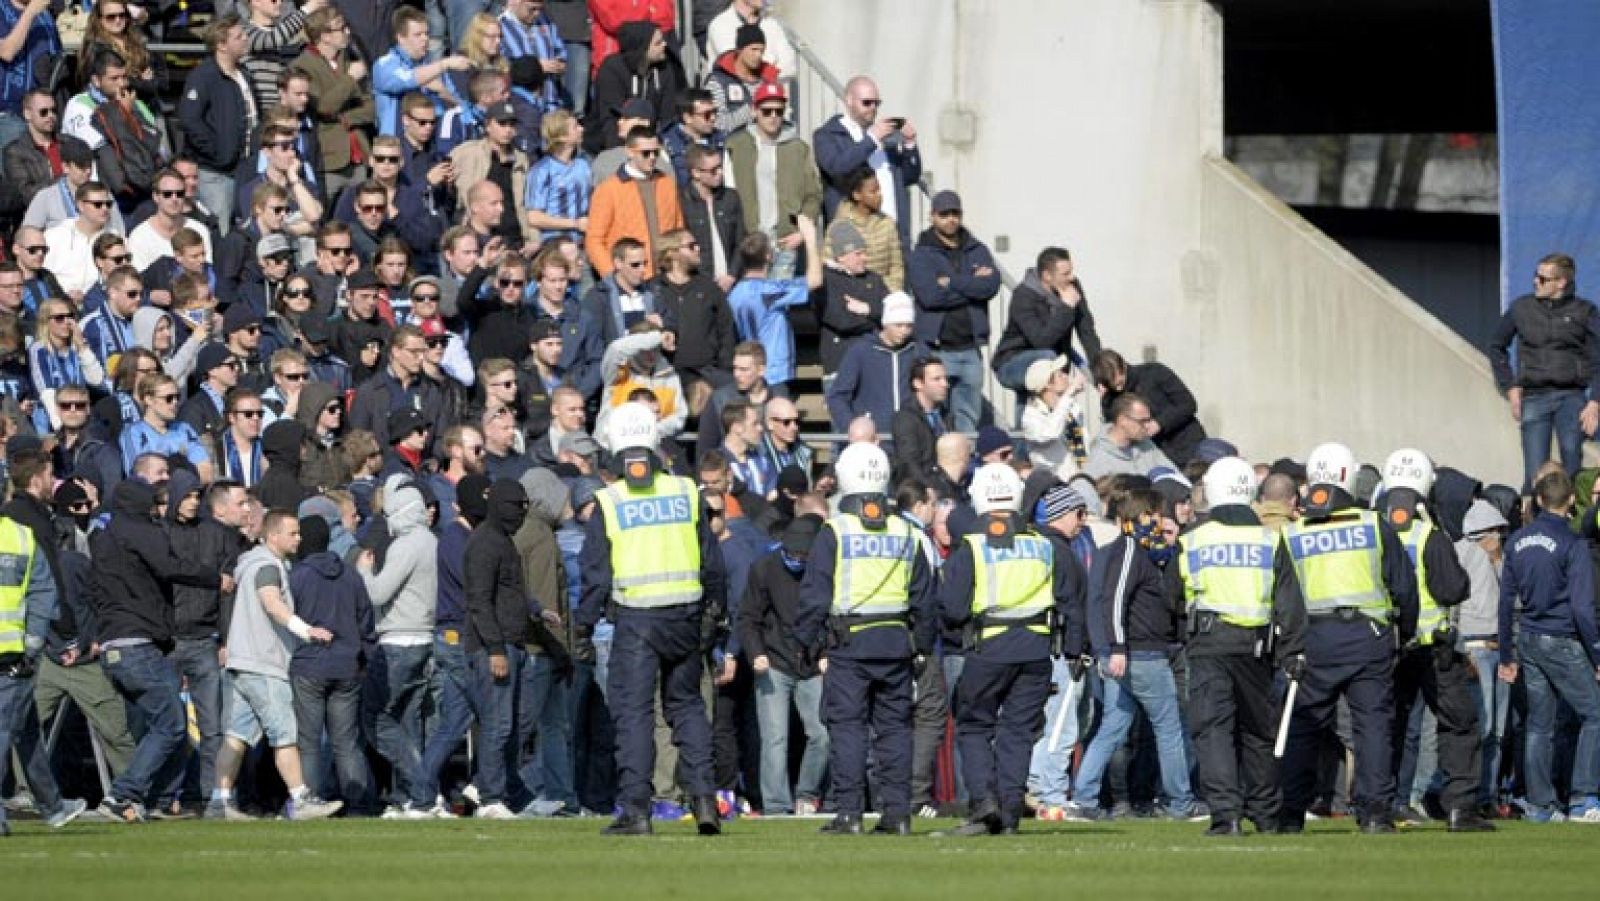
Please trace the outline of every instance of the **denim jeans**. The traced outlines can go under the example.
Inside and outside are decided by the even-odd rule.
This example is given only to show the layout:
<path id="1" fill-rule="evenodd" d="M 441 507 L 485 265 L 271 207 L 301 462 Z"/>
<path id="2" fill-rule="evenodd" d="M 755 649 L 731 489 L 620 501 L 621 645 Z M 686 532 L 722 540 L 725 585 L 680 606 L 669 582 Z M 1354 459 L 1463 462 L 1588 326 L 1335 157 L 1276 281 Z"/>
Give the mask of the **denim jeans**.
<path id="1" fill-rule="evenodd" d="M 516 807 L 523 791 L 517 773 L 517 731 L 516 724 L 522 671 L 526 656 L 523 648 L 511 646 L 505 649 L 508 672 L 507 678 L 497 680 L 491 675 L 488 652 L 480 649 L 468 655 L 479 723 L 480 742 L 477 750 L 474 782 L 483 805 L 503 802 Z"/>
<path id="2" fill-rule="evenodd" d="M 578 43 L 568 41 L 566 45 L 568 60 L 564 77 L 565 87 L 573 102 L 575 114 L 582 118 L 587 109 L 590 74 L 591 45 L 587 43 Z"/>
<path id="3" fill-rule="evenodd" d="M 232 230 L 235 201 L 235 181 L 230 175 L 201 167 L 198 171 L 198 182 L 195 199 L 215 216 L 221 233 L 226 234 Z"/>
<path id="4" fill-rule="evenodd" d="M 422 757 L 422 793 L 433 799 L 440 793 L 440 774 L 476 718 L 476 700 L 466 655 L 458 639 L 454 644 L 447 643 L 443 635 L 436 635 L 433 650 L 433 682 L 438 698 L 436 712 Z"/>
<path id="5" fill-rule="evenodd" d="M 132 763 L 112 784 L 112 795 L 122 801 L 144 801 L 154 789 L 167 785 L 165 778 L 182 763 L 176 752 L 186 738 L 186 717 L 180 698 L 181 684 L 175 668 L 154 644 L 146 644 L 105 651 L 102 657 L 102 665 L 115 688 L 143 717 L 145 732 L 138 742 Z"/>
<path id="6" fill-rule="evenodd" d="M 1185 749 L 1185 739 L 1172 669 L 1166 654 L 1158 651 L 1129 653 L 1126 673 L 1122 679 L 1103 678 L 1103 715 L 1100 728 L 1083 756 L 1074 790 L 1074 800 L 1082 806 L 1098 805 L 1101 784 L 1107 764 L 1128 733 L 1138 709 L 1143 708 L 1154 729 L 1161 769 L 1162 786 L 1169 809 L 1176 813 L 1187 812 L 1194 804 Z M 1100 659 L 1103 672 L 1107 659 Z"/>
<path id="7" fill-rule="evenodd" d="M 1062 704 L 1074 689 L 1069 670 L 1069 661 L 1065 658 L 1052 658 L 1052 678 L 1058 690 L 1047 699 L 1045 710 L 1045 733 L 1034 746 L 1030 767 L 1029 789 L 1044 805 L 1061 806 L 1065 804 L 1071 784 L 1071 761 L 1079 734 L 1079 714 L 1089 681 L 1087 675 L 1077 685 L 1074 703 L 1070 709 L 1063 711 Z M 1061 716 L 1067 717 L 1060 725 L 1060 734 L 1054 752 L 1049 751 L 1049 737 Z"/>
<path id="8" fill-rule="evenodd" d="M 1477 673 L 1475 684 L 1478 705 L 1480 734 L 1483 740 L 1482 755 L 1483 764 L 1479 792 L 1479 803 L 1494 803 L 1498 795 L 1498 778 L 1510 703 L 1511 686 L 1497 677 L 1498 650 L 1486 648 L 1471 648 L 1468 653 Z"/>
<path id="9" fill-rule="evenodd" d="M 370 773 L 360 740 L 361 702 L 362 683 L 359 679 L 337 680 L 293 676 L 291 680 L 297 729 L 297 745 L 306 782 L 318 796 L 342 798 L 348 810 L 358 808 L 366 803 L 371 784 Z M 334 760 L 338 791 L 330 793 L 322 783 L 324 771 L 320 758 L 324 728 Z"/>
<path id="10" fill-rule="evenodd" d="M 218 643 L 213 638 L 199 639 L 179 639 L 168 657 L 181 679 L 186 680 L 186 689 L 194 709 L 200 740 L 197 748 L 186 754 L 186 764 L 176 772 L 166 787 L 161 801 L 166 802 L 183 797 L 196 801 L 208 797 L 215 784 L 215 762 L 222 740 L 223 724 L 224 674 L 218 658 Z M 187 739 L 182 750 L 190 751 Z"/>
<path id="11" fill-rule="evenodd" d="M 564 803 L 566 811 L 576 813 L 579 807 L 575 788 L 571 712 L 571 674 L 561 678 L 548 654 L 529 655 L 522 672 L 521 696 L 519 700 L 518 748 L 527 749 L 530 738 L 537 736 L 535 749 L 520 769 L 522 783 L 541 800 Z"/>
<path id="12" fill-rule="evenodd" d="M 395 778 L 394 795 L 409 801 L 413 807 L 429 808 L 433 805 L 435 794 L 428 791 L 428 780 L 423 772 L 421 714 L 422 702 L 428 686 L 427 665 L 431 652 L 429 645 L 386 645 L 379 643 L 369 665 L 366 684 L 365 713 L 369 733 L 378 752 L 393 765 Z"/>
<path id="13" fill-rule="evenodd" d="M 1595 669 L 1579 640 L 1571 637 L 1531 634 L 1525 631 L 1519 637 L 1519 649 L 1528 698 L 1524 762 L 1528 802 L 1546 810 L 1554 806 L 1557 800 L 1551 778 L 1557 712 L 1561 702 L 1568 704 L 1581 722 L 1573 756 L 1570 792 L 1573 802 L 1596 794 L 1600 778 L 1600 683 L 1596 682 Z"/>
<path id="14" fill-rule="evenodd" d="M 0 675 L 0 783 L 4 782 L 11 763 L 13 749 L 24 766 L 24 776 L 40 813 L 48 817 L 60 809 L 61 799 L 50 765 L 33 697 L 33 678 L 18 679 Z M 0 804 L 0 825 L 6 822 L 5 806 Z"/>
<path id="15" fill-rule="evenodd" d="M 975 433 L 978 429 L 982 411 L 982 391 L 985 367 L 981 350 L 975 348 L 961 351 L 939 351 L 936 356 L 944 362 L 949 380 L 949 404 L 956 430 Z"/>
<path id="16" fill-rule="evenodd" d="M 1017 393 L 1020 398 L 1025 399 L 1027 395 L 1025 380 L 1026 371 L 1031 364 L 1039 360 L 1054 360 L 1059 354 L 1052 350 L 1042 349 L 1040 350 L 1028 350 L 1015 353 L 996 369 L 996 376 L 1001 385 Z"/>
<path id="17" fill-rule="evenodd" d="M 755 676 L 756 708 L 761 739 L 760 776 L 763 813 L 767 815 L 793 814 L 793 797 L 789 781 L 789 732 L 791 703 L 801 717 L 807 739 L 795 792 L 802 798 L 819 801 L 823 793 L 830 739 L 821 720 L 820 709 L 823 679 L 820 675 L 800 680 L 773 667 Z"/>
<path id="18" fill-rule="evenodd" d="M 945 680 L 947 709 L 954 711 L 955 696 L 966 661 L 965 656 L 959 653 L 952 653 L 948 651 L 940 658 Z M 954 800 L 963 803 L 968 802 L 968 793 L 963 773 L 962 756 L 957 743 L 951 741 L 951 761 L 953 773 L 953 784 Z"/>
<path id="19" fill-rule="evenodd" d="M 1524 395 L 1520 427 L 1525 473 L 1523 493 L 1530 493 L 1534 472 L 1550 458 L 1552 433 L 1557 440 L 1562 464 L 1569 475 L 1574 475 L 1581 466 L 1583 435 L 1579 421 L 1579 415 L 1585 403 L 1583 392 L 1575 390 L 1560 390 Z"/>

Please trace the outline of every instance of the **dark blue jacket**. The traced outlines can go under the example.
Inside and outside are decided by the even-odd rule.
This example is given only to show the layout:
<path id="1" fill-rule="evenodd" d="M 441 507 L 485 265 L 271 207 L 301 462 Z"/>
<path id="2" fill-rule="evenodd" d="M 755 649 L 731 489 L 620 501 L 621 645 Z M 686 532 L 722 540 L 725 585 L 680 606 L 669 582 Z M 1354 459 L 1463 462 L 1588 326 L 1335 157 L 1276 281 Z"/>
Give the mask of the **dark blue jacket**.
<path id="1" fill-rule="evenodd" d="M 870 135 L 864 134 L 860 142 L 853 139 L 843 123 L 840 114 L 836 114 L 814 132 L 812 145 L 814 155 L 825 186 L 825 215 L 830 221 L 843 196 L 837 186 L 852 171 L 865 165 L 878 147 Z M 902 245 L 909 244 L 909 187 L 922 179 L 922 165 L 918 148 L 905 150 L 899 141 L 892 141 L 885 148 L 893 175 L 893 189 L 898 215 L 898 224 Z M 892 186 L 884 185 L 886 193 Z"/>
<path id="2" fill-rule="evenodd" d="M 247 121 L 247 104 L 238 82 L 222 73 L 213 54 L 205 58 L 188 76 L 178 106 L 178 114 L 185 138 L 185 152 L 205 169 L 230 175 L 234 173 L 246 149 L 247 136 L 240 124 Z"/>
<path id="3" fill-rule="evenodd" d="M 909 259 L 908 284 L 917 306 L 915 340 L 932 347 L 938 347 L 946 315 L 965 308 L 971 319 L 971 332 L 975 347 L 986 347 L 990 333 L 989 304 L 1000 290 L 1001 282 L 998 268 L 988 247 L 964 228 L 959 235 L 959 247 L 951 248 L 942 243 L 930 227 L 920 235 Z M 992 271 L 987 275 L 977 275 L 976 271 L 986 267 Z M 948 278 L 948 283 L 940 285 L 939 278 Z"/>
<path id="4" fill-rule="evenodd" d="M 304 641 L 293 651 L 290 667 L 291 676 L 322 680 L 353 680 L 361 673 L 364 660 L 370 660 L 376 640 L 372 607 L 363 580 L 353 567 L 348 566 L 333 553 L 324 551 L 307 556 L 296 563 L 290 572 L 290 593 L 293 598 L 295 614 L 311 626 L 325 628 L 333 634 L 333 640 L 327 645 Z"/>
<path id="5" fill-rule="evenodd" d="M 742 650 L 742 643 L 737 629 L 731 627 L 736 622 L 740 604 L 746 591 L 751 570 L 756 561 L 775 548 L 775 543 L 747 518 L 738 517 L 728 521 L 729 538 L 720 544 L 727 575 L 727 621 L 730 626 L 724 653 L 737 656 Z"/>
<path id="6" fill-rule="evenodd" d="M 846 432 L 851 421 L 862 414 L 870 414 L 881 433 L 889 429 L 896 411 L 904 407 L 911 400 L 910 370 L 917 361 L 929 355 L 927 348 L 914 339 L 894 350 L 885 345 L 879 332 L 856 338 L 850 343 L 839 365 L 834 382 L 827 392 L 826 400 L 832 424 L 837 432 Z"/>
<path id="7" fill-rule="evenodd" d="M 939 629 L 936 585 L 925 556 L 919 551 L 914 555 L 909 590 L 911 630 L 893 626 L 869 627 L 854 633 L 847 643 L 831 648 L 825 648 L 826 626 L 832 606 L 838 540 L 830 522 L 824 525 L 812 547 L 800 590 L 800 607 L 794 626 L 795 637 L 809 652 L 812 660 L 825 656 L 870 660 L 900 660 L 932 652 Z"/>
<path id="8" fill-rule="evenodd" d="M 1600 634 L 1597 630 L 1594 606 L 1594 573 L 1590 555 L 1581 538 L 1573 532 L 1565 519 L 1543 511 L 1530 524 L 1514 533 L 1509 539 L 1502 572 L 1499 617 L 1500 663 L 1517 662 L 1513 641 L 1513 618 L 1518 597 L 1522 605 L 1518 625 L 1522 634 L 1552 635 L 1579 638 L 1592 661 L 1600 661 Z"/>
<path id="9" fill-rule="evenodd" d="M 437 580 L 436 631 L 451 629 L 462 630 L 467 619 L 464 568 L 466 545 L 472 530 L 456 518 L 445 526 L 437 544 Z"/>

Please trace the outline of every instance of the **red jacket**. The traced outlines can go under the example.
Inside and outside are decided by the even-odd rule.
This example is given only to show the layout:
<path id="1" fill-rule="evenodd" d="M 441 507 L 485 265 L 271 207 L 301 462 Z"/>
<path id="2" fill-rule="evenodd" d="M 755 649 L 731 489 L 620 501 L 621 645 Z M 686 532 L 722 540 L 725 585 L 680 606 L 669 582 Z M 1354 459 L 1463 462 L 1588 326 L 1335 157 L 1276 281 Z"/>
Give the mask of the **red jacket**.
<path id="1" fill-rule="evenodd" d="M 591 75 L 592 79 L 606 58 L 619 50 L 617 33 L 623 23 L 644 20 L 652 21 L 664 34 L 675 31 L 675 6 L 672 0 L 589 0 L 589 9 L 592 20 Z"/>

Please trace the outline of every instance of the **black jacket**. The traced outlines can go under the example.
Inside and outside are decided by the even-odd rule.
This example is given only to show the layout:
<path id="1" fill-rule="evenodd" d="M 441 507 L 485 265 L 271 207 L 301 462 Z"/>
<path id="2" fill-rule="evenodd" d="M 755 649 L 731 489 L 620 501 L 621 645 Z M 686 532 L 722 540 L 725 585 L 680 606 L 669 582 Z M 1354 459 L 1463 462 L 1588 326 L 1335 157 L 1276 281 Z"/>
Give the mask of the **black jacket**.
<path id="1" fill-rule="evenodd" d="M 36 193 L 56 180 L 48 158 L 33 142 L 27 133 L 5 146 L 0 156 L 6 177 L 0 180 L 0 215 L 20 220 Z M 70 135 L 58 134 L 57 139 L 60 146 L 76 145 L 86 152 L 89 148 L 80 139 Z"/>
<path id="2" fill-rule="evenodd" d="M 677 349 L 668 356 L 676 370 L 693 372 L 709 368 L 730 372 L 734 346 L 739 342 L 733 316 L 723 292 L 711 278 L 702 273 L 681 286 L 674 285 L 665 278 L 658 278 L 653 287 L 658 307 L 668 328 L 677 334 Z"/>
<path id="3" fill-rule="evenodd" d="M 538 315 L 538 306 L 524 302 L 508 306 L 493 292 L 487 297 L 479 297 L 479 287 L 494 271 L 480 266 L 466 277 L 457 294 L 457 304 L 461 319 L 470 327 L 468 350 L 475 367 L 488 359 L 502 357 L 519 364 L 530 355 L 529 332 Z"/>
<path id="4" fill-rule="evenodd" d="M 766 655 L 772 668 L 797 679 L 807 679 L 817 674 L 816 662 L 795 637 L 794 626 L 800 607 L 800 584 L 803 573 L 791 573 L 778 553 L 769 553 L 756 561 L 751 567 L 744 596 L 738 605 L 735 627 L 745 655 L 752 660 L 759 656 Z"/>
<path id="5" fill-rule="evenodd" d="M 257 494 L 268 509 L 277 508 L 295 510 L 312 493 L 300 483 L 301 451 L 305 430 L 297 420 L 289 419 L 276 422 L 262 438 L 262 452 L 268 467 L 257 488 Z"/>
<path id="6" fill-rule="evenodd" d="M 238 83 L 220 70 L 214 55 L 209 55 L 188 75 L 177 108 L 185 139 L 185 153 L 206 169 L 232 176 L 246 148 L 246 131 L 240 124 L 247 121 L 247 104 Z"/>
<path id="7" fill-rule="evenodd" d="M 1078 284 L 1081 301 L 1070 308 L 1040 282 L 1035 271 L 1030 269 L 1025 276 L 1023 283 L 1012 294 L 1008 320 L 994 354 L 993 366 L 997 372 L 1013 354 L 1028 350 L 1048 350 L 1064 354 L 1071 350 L 1072 335 L 1076 332 L 1086 360 L 1091 362 L 1102 348 L 1085 290 Z"/>
<path id="8" fill-rule="evenodd" d="M 669 47 L 667 58 L 659 64 L 651 65 L 646 62 L 647 48 L 658 27 L 647 21 L 625 22 L 616 33 L 620 50 L 606 58 L 595 73 L 593 84 L 593 98 L 589 106 L 589 120 L 585 125 L 584 148 L 591 154 L 597 154 L 610 147 L 622 144 L 616 128 L 617 112 L 626 101 L 633 98 L 642 98 L 650 102 L 656 114 L 654 125 L 659 132 L 676 118 L 676 100 L 686 81 L 679 62 Z"/>
<path id="9" fill-rule="evenodd" d="M 936 442 L 941 435 L 952 430 L 954 426 L 948 408 L 939 408 L 934 415 L 941 427 L 936 435 L 934 427 L 913 396 L 891 419 L 891 435 L 893 443 L 893 474 L 896 482 L 911 475 L 926 480 L 936 465 Z"/>
<path id="10" fill-rule="evenodd" d="M 380 347 L 387 346 L 393 329 L 375 314 L 370 320 L 353 319 L 348 313 L 331 322 L 329 329 L 331 333 L 329 347 L 335 355 L 342 359 L 351 367 L 353 376 L 359 380 L 372 374 L 373 370 L 365 369 L 362 364 L 361 351 L 366 345 L 376 342 Z M 380 353 L 378 365 L 382 365 L 383 358 Z"/>
<path id="11" fill-rule="evenodd" d="M 680 206 L 686 225 L 702 249 L 701 266 L 703 272 L 712 274 L 714 255 L 712 232 L 712 220 L 714 216 L 717 235 L 720 239 L 729 273 L 734 275 L 738 265 L 737 249 L 745 234 L 742 201 L 736 189 L 724 186 L 714 190 L 710 210 L 690 184 L 681 191 Z"/>
<path id="12" fill-rule="evenodd" d="M 819 353 L 824 373 L 831 374 L 836 372 L 850 342 L 858 337 L 877 332 L 882 314 L 882 301 L 890 293 L 880 274 L 867 270 L 858 276 L 829 265 L 824 272 L 824 288 L 820 295 L 821 307 L 818 312 L 821 328 Z M 862 317 L 846 309 L 846 297 L 867 303 L 872 310 Z"/>
<path id="13" fill-rule="evenodd" d="M 153 519 L 154 489 L 139 479 L 120 482 L 111 498 L 111 523 L 90 536 L 91 554 L 94 560 L 93 585 L 100 641 L 131 638 L 147 638 L 164 649 L 171 646 L 174 635 L 173 587 L 178 583 L 213 589 L 221 587 L 219 571 L 177 556 L 164 530 Z"/>
<path id="14" fill-rule="evenodd" d="M 1158 362 L 1129 365 L 1123 392 L 1107 390 L 1102 393 L 1101 402 L 1103 419 L 1109 423 L 1111 403 L 1122 393 L 1133 393 L 1147 402 L 1152 416 L 1161 427 L 1153 442 L 1180 468 L 1188 464 L 1200 442 L 1208 436 L 1197 418 L 1197 402 L 1182 380 L 1166 366 Z"/>
<path id="15" fill-rule="evenodd" d="M 1514 301 L 1502 316 L 1491 341 L 1490 357 L 1497 387 L 1503 392 L 1516 385 L 1531 394 L 1557 390 L 1588 390 L 1590 397 L 1600 397 L 1600 312 L 1588 301 L 1574 295 L 1543 301 L 1532 295 L 1525 295 Z M 1509 354 L 1513 339 L 1517 341 L 1518 369 L 1513 378 Z"/>
<path id="16" fill-rule="evenodd" d="M 507 645 L 524 645 L 529 635 L 529 601 L 526 597 L 521 560 L 512 539 L 525 517 L 527 496 L 520 483 L 514 480 L 498 480 L 491 485 L 488 495 L 488 518 L 471 533 L 465 551 L 465 587 L 468 615 L 465 648 L 468 653 L 483 650 L 492 656 L 504 654 Z"/>
<path id="17" fill-rule="evenodd" d="M 357 388 L 349 408 L 348 427 L 369 430 L 376 438 L 380 448 L 386 448 L 392 445 L 387 428 L 387 420 L 390 413 L 404 405 L 413 406 L 432 427 L 432 442 L 436 443 L 450 423 L 445 420 L 445 397 L 434 383 L 419 375 L 408 388 L 403 388 L 389 369 L 385 368 L 364 381 Z"/>
<path id="18" fill-rule="evenodd" d="M 1098 656 L 1135 651 L 1171 651 L 1179 639 L 1180 605 L 1174 602 L 1164 581 L 1163 570 L 1149 559 L 1147 552 L 1128 536 L 1122 535 L 1097 553 L 1090 576 L 1088 623 L 1093 652 Z"/>
<path id="19" fill-rule="evenodd" d="M 297 643 L 290 664 L 291 676 L 328 680 L 352 680 L 358 677 L 364 660 L 370 660 L 376 641 L 373 609 L 362 577 L 331 552 L 324 551 L 306 556 L 295 563 L 290 574 L 290 586 L 296 614 L 313 627 L 321 626 L 333 633 L 334 641 L 325 645 L 312 642 Z"/>
<path id="20" fill-rule="evenodd" d="M 191 524 L 179 524 L 175 518 L 179 505 L 175 501 L 168 506 L 168 535 L 174 553 L 181 559 L 214 572 L 232 572 L 239 557 L 246 548 L 242 532 L 213 520 L 203 504 L 199 520 Z M 225 596 L 218 589 L 179 584 L 174 587 L 174 637 L 182 639 L 226 638 L 232 595 Z M 169 485 L 169 497 L 180 498 L 199 486 L 198 479 L 186 470 L 173 471 Z"/>

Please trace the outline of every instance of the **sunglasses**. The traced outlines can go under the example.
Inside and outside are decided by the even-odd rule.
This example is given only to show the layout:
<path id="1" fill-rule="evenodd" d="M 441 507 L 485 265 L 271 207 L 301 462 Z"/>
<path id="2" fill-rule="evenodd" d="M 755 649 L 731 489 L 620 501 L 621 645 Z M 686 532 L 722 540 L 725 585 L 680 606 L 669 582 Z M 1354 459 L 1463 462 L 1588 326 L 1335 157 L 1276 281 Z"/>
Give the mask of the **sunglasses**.
<path id="1" fill-rule="evenodd" d="M 272 214 L 282 215 L 287 213 L 290 208 L 286 205 L 269 205 L 268 209 Z"/>
<path id="2" fill-rule="evenodd" d="M 254 419 L 262 417 L 263 413 L 262 409 L 251 409 L 249 410 L 234 410 L 235 415 L 241 416 L 248 419 Z"/>
<path id="3" fill-rule="evenodd" d="M 312 292 L 308 289 L 288 289 L 283 292 L 283 296 L 287 298 L 304 298 L 312 296 Z"/>
<path id="4" fill-rule="evenodd" d="M 176 392 L 154 396 L 154 399 L 164 403 L 173 403 L 178 399 L 179 395 Z"/>
<path id="5" fill-rule="evenodd" d="M 55 314 L 51 314 L 48 318 L 50 322 L 58 322 L 69 321 L 75 318 L 69 313 L 59 313 Z"/>
<path id="6" fill-rule="evenodd" d="M 105 21 L 126 21 L 129 17 L 128 12 L 117 12 L 115 13 L 104 13 L 99 17 Z"/>
<path id="7" fill-rule="evenodd" d="M 282 150 L 291 150 L 296 148 L 296 142 L 292 141 L 276 141 L 270 142 L 269 146 L 275 149 Z"/>
<path id="8" fill-rule="evenodd" d="M 373 158 L 374 163 L 397 164 L 401 161 L 401 157 L 397 155 L 386 155 L 376 156 L 376 154 Z"/>
<path id="9" fill-rule="evenodd" d="M 105 209 L 110 207 L 112 203 L 109 199 L 85 199 L 80 203 L 99 209 Z"/>
<path id="10" fill-rule="evenodd" d="M 659 155 L 660 151 L 659 149 L 646 149 L 638 151 L 639 155 L 649 158 L 653 158 Z"/>
<path id="11" fill-rule="evenodd" d="M 441 349 L 447 347 L 449 339 L 448 336 L 434 336 L 426 339 L 429 349 Z"/>
<path id="12" fill-rule="evenodd" d="M 181 188 L 177 190 L 161 190 L 156 192 L 157 196 L 166 199 L 171 199 L 183 197 L 185 193 Z"/>
<path id="13" fill-rule="evenodd" d="M 322 411 L 323 414 L 343 414 L 342 406 L 337 402 L 333 402 L 324 407 Z"/>
<path id="14" fill-rule="evenodd" d="M 346 256 L 352 253 L 353 248 L 350 246 L 328 246 L 323 249 L 336 256 Z"/>
<path id="15" fill-rule="evenodd" d="M 785 112 L 785 108 L 779 107 L 763 107 L 759 109 L 759 114 L 764 118 L 782 117 Z"/>
<path id="16" fill-rule="evenodd" d="M 410 119 L 414 123 L 420 126 L 430 127 L 437 124 L 437 118 L 420 118 L 408 115 L 406 118 Z"/>
<path id="17" fill-rule="evenodd" d="M 509 279 L 505 278 L 501 278 L 496 281 L 500 287 L 523 287 L 527 284 L 526 280 Z"/>
<path id="18" fill-rule="evenodd" d="M 416 294 L 412 295 L 413 304 L 428 303 L 437 303 L 440 299 L 439 295 L 430 293 L 428 294 Z"/>
<path id="19" fill-rule="evenodd" d="M 60 410 L 67 411 L 87 410 L 89 407 L 88 401 L 58 401 L 57 405 Z"/>
<path id="20" fill-rule="evenodd" d="M 785 418 L 775 417 L 769 417 L 769 422 L 778 425 L 788 426 L 797 424 L 799 421 L 798 417 Z"/>
<path id="21" fill-rule="evenodd" d="M 290 262 L 292 258 L 292 252 L 290 253 L 278 253 L 270 255 L 264 261 L 275 264 L 286 264 Z"/>
<path id="22" fill-rule="evenodd" d="M 292 382 L 306 381 L 309 377 L 309 371 L 301 371 L 299 372 L 284 372 L 279 374 L 285 379 Z"/>
<path id="23" fill-rule="evenodd" d="M 35 115 L 46 117 L 57 115 L 57 109 L 53 106 L 51 107 L 39 108 L 34 110 Z"/>
<path id="24" fill-rule="evenodd" d="M 107 256 L 102 258 L 115 265 L 120 266 L 128 264 L 131 259 L 131 254 L 120 254 L 122 255 Z"/>
<path id="25" fill-rule="evenodd" d="M 378 213 L 385 212 L 387 208 L 387 204 L 363 204 L 358 206 L 359 212 L 368 213 Z"/>
<path id="26" fill-rule="evenodd" d="M 859 101 L 862 106 L 870 108 L 876 108 L 882 103 L 881 98 L 867 98 Z"/>

